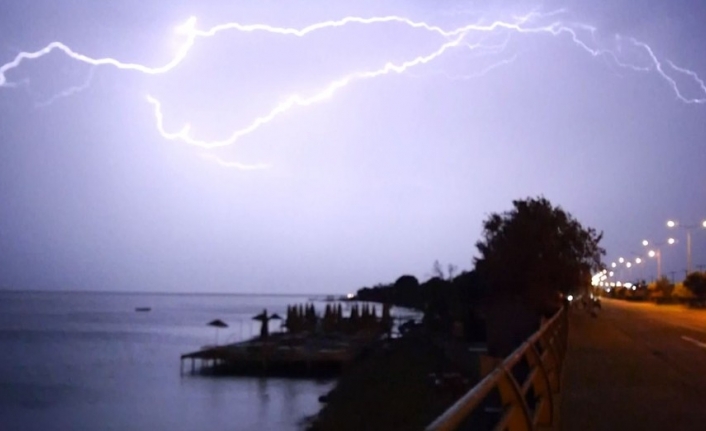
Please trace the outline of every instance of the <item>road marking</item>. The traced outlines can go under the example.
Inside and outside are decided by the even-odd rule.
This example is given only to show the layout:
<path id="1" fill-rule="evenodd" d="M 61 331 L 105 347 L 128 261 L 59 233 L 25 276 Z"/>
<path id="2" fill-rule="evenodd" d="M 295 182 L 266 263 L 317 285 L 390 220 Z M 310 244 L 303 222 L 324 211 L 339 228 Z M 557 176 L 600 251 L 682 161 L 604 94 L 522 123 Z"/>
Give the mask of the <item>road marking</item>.
<path id="1" fill-rule="evenodd" d="M 693 338 L 686 336 L 684 336 L 680 337 L 684 340 L 692 343 L 699 347 L 704 348 L 706 349 L 706 343 L 701 342 Z"/>

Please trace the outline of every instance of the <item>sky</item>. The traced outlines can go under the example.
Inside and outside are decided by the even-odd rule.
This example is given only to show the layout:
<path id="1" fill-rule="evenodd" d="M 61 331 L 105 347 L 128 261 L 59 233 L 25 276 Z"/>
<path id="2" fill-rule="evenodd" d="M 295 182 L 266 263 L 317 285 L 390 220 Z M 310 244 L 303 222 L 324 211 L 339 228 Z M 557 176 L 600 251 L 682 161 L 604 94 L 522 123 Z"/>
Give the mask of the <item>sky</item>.
<path id="1" fill-rule="evenodd" d="M 172 1 L 167 8 L 164 1 L 30 0 L 3 5 L 0 32 L 0 289 L 266 293 L 344 293 L 409 274 L 428 279 L 434 260 L 470 270 L 482 222 L 491 213 L 509 210 L 513 199 L 542 195 L 605 234 L 606 263 L 645 254 L 642 239 L 660 243 L 672 235 L 678 242 L 662 249 L 662 272 L 680 277 L 686 266 L 685 230 L 665 227 L 670 218 L 688 226 L 706 220 L 706 106 L 705 7 L 688 0 L 627 2 L 557 1 L 536 2 L 482 1 Z M 693 266 L 706 265 L 706 228 L 692 231 Z M 654 277 L 657 263 L 653 259 L 621 274 L 625 277 Z M 13 63 L 21 52 L 35 53 L 55 41 L 83 58 L 57 50 Z M 393 21 L 332 23 L 347 17 L 370 18 L 396 16 Z M 207 35 L 208 30 L 228 22 L 242 25 Z M 285 28 L 306 31 L 294 34 L 278 31 Z"/>

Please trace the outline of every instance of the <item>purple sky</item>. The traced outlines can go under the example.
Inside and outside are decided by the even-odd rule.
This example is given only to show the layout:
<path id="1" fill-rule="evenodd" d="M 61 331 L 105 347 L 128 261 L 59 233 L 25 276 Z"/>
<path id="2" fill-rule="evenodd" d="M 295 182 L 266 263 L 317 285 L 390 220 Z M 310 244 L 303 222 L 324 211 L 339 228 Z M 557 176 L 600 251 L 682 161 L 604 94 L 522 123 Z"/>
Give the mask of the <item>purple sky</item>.
<path id="1" fill-rule="evenodd" d="M 450 30 L 470 24 L 511 23 L 533 11 L 538 12 L 520 26 L 526 29 L 558 28 L 574 30 L 582 44 L 603 54 L 592 56 L 565 32 L 470 31 L 434 61 L 397 73 L 353 81 L 319 104 L 292 108 L 229 146 L 208 150 L 160 135 L 148 94 L 161 101 L 165 131 L 178 132 L 188 122 L 190 138 L 211 141 L 223 140 L 294 95 L 312 97 L 337 79 L 430 55 L 453 38 L 398 23 L 354 24 L 318 30 L 302 37 L 231 30 L 197 40 L 182 62 L 167 73 L 153 75 L 107 66 L 92 67 L 57 51 L 5 71 L 0 89 L 0 286 L 5 288 L 233 292 L 345 292 L 410 273 L 425 279 L 435 259 L 469 270 L 483 219 L 490 213 L 510 209 L 512 199 L 542 194 L 587 224 L 605 232 L 606 262 L 644 252 L 641 240 L 661 241 L 672 235 L 681 242 L 663 252 L 663 272 L 684 272 L 686 250 L 684 232 L 670 232 L 664 224 L 670 217 L 689 224 L 706 219 L 706 102 L 706 91 L 694 77 L 671 68 L 670 61 L 705 78 L 706 10 L 686 1 L 612 2 L 610 7 L 590 1 L 544 2 L 533 8 L 526 2 L 353 2 L 173 1 L 167 10 L 163 1 L 28 0 L 5 5 L 0 20 L 0 65 L 9 64 L 20 51 L 36 51 L 58 40 L 83 55 L 157 67 L 169 63 L 185 40 L 173 28 L 195 15 L 200 31 L 229 22 L 297 28 L 346 17 L 400 16 Z M 693 264 L 706 264 L 706 228 L 693 232 Z M 667 76 L 659 74 L 646 49 L 631 42 L 632 37 L 650 47 Z M 217 163 L 268 164 L 267 169 L 243 170 Z M 652 260 L 631 275 L 654 276 L 657 264 Z M 54 96 L 89 82 L 87 88 L 45 104 Z"/>

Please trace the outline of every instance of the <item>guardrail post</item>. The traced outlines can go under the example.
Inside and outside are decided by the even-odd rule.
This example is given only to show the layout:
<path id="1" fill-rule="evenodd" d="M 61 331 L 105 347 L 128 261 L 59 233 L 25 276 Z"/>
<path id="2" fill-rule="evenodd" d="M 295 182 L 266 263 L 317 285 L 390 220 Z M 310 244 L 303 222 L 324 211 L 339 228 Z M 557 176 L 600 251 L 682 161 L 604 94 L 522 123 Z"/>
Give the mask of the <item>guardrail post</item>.
<path id="1" fill-rule="evenodd" d="M 560 389 L 559 372 L 561 365 L 561 361 L 559 349 L 556 345 L 556 341 L 557 335 L 549 333 L 549 331 L 545 331 L 539 334 L 539 341 L 544 353 L 542 356 L 547 355 L 551 358 L 546 360 L 542 357 L 542 359 L 549 378 L 550 384 L 553 392 L 558 393 Z"/>
<path id="2" fill-rule="evenodd" d="M 505 426 L 502 428 L 510 431 L 526 431 L 534 429 L 531 416 L 523 394 L 516 380 L 506 366 L 501 366 L 502 372 L 499 378 L 497 385 L 503 405 L 507 409 Z"/>
<path id="3" fill-rule="evenodd" d="M 500 423 L 496 425 L 496 430 L 519 431 L 534 430 L 538 427 L 555 426 L 555 405 L 560 387 L 560 377 L 568 342 L 568 312 L 564 307 L 548 321 L 500 365 L 427 427 L 427 431 L 455 430 L 476 409 L 491 391 L 498 389 L 504 411 Z M 520 386 L 511 371 L 524 357 L 531 371 L 526 380 Z M 526 399 L 530 386 L 536 399 L 531 413 Z M 538 346 L 542 349 L 541 355 Z"/>
<path id="4" fill-rule="evenodd" d="M 551 388 L 549 374 L 538 352 L 534 343 L 530 343 L 526 353 L 527 362 L 531 369 L 536 369 L 537 371 L 533 378 L 531 383 L 536 399 L 536 403 L 534 419 L 535 425 L 546 426 L 550 426 L 554 420 L 553 416 L 554 400 Z"/>

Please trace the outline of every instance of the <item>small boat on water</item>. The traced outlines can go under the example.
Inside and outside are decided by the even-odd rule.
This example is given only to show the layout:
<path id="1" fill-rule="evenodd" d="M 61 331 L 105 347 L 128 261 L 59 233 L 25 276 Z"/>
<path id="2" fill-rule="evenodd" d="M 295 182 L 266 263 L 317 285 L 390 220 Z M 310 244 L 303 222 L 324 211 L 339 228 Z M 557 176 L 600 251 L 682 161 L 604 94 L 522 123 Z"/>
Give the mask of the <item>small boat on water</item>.
<path id="1" fill-rule="evenodd" d="M 137 312 L 147 312 L 151 311 L 151 307 L 136 307 L 135 310 Z"/>

